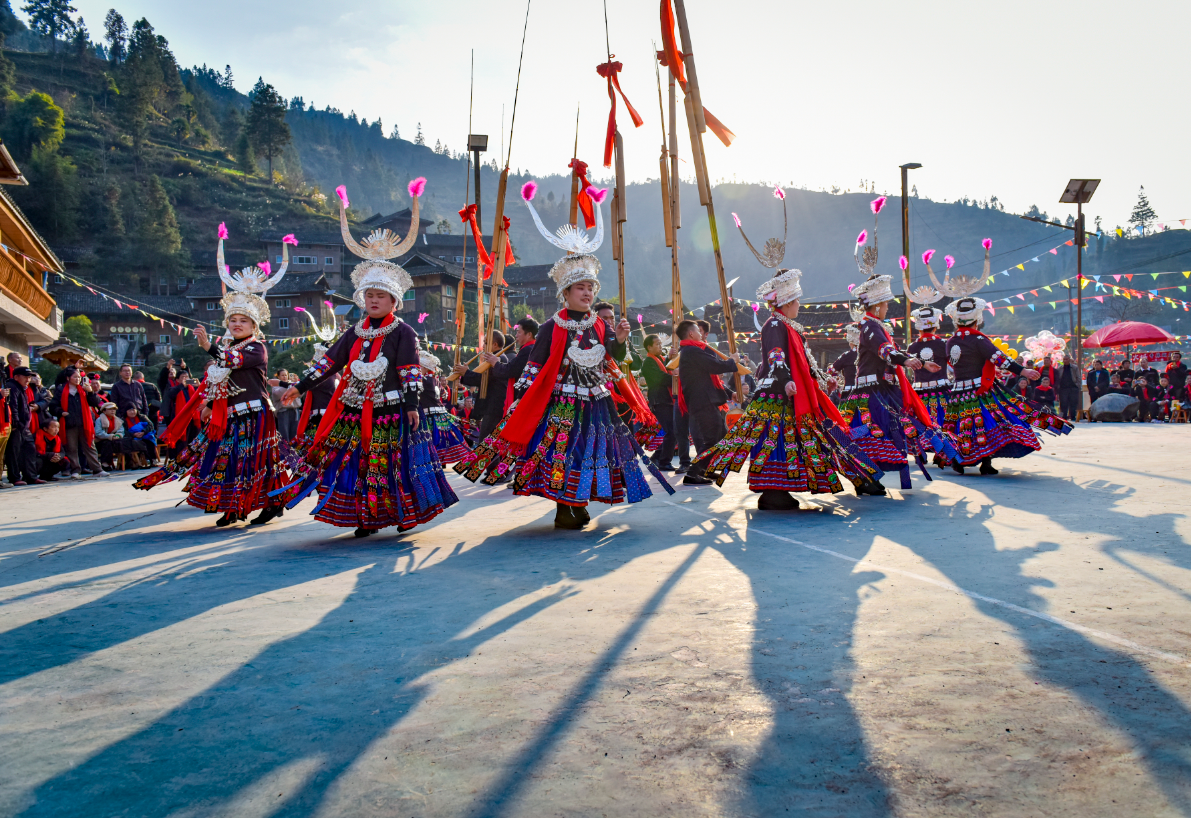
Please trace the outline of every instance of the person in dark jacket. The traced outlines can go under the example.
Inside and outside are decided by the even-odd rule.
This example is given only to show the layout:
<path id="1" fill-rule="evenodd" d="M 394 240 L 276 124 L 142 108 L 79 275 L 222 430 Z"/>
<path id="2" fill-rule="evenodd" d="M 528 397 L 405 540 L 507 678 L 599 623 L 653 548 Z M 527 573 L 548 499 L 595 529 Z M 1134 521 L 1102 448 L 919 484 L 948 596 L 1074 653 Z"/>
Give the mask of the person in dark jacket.
<path id="1" fill-rule="evenodd" d="M 1153 420 L 1158 401 L 1158 389 L 1150 385 L 1147 377 L 1140 376 L 1135 378 L 1131 390 L 1132 394 L 1139 402 L 1137 422 L 1144 423 Z"/>
<path id="2" fill-rule="evenodd" d="M 1171 358 L 1164 370 L 1163 375 L 1168 379 L 1170 387 L 1181 393 L 1186 384 L 1188 373 L 1188 369 L 1181 359 L 1181 353 L 1176 351 L 1172 353 Z"/>
<path id="3" fill-rule="evenodd" d="M 493 331 L 489 351 L 481 354 L 481 359 L 489 364 L 487 391 L 484 397 L 476 397 L 476 408 L 480 417 L 477 441 L 488 437 L 504 417 L 504 406 L 508 388 L 508 356 L 500 354 L 506 343 L 505 336 L 499 331 Z M 453 372 L 460 373 L 460 383 L 466 386 L 480 388 L 483 381 L 483 373 L 468 370 L 464 364 L 453 367 Z M 497 366 L 500 372 L 506 373 L 503 379 L 498 372 Z"/>
<path id="4" fill-rule="evenodd" d="M 1104 368 L 1102 360 L 1096 360 L 1093 364 L 1092 369 L 1088 372 L 1086 380 L 1090 402 L 1094 403 L 1098 398 L 1108 393 L 1110 385 L 1110 375 Z"/>
<path id="5" fill-rule="evenodd" d="M 663 431 L 663 439 L 651 458 L 661 471 L 674 471 L 672 462 L 677 443 L 675 433 L 674 418 L 673 377 L 667 369 L 663 357 L 662 344 L 658 335 L 652 334 L 645 338 L 646 357 L 639 370 L 647 385 L 647 400 Z"/>
<path id="6" fill-rule="evenodd" d="M 1066 420 L 1075 420 L 1077 413 L 1082 407 L 1082 391 L 1077 370 L 1070 354 L 1065 353 L 1063 363 L 1056 373 L 1057 383 L 1051 385 L 1056 388 L 1059 403 L 1061 416 Z"/>
<path id="7" fill-rule="evenodd" d="M 1038 386 L 1034 387 L 1033 392 L 1033 399 L 1053 413 L 1055 409 L 1056 395 L 1054 388 L 1050 385 L 1050 380 L 1048 376 L 1043 375 L 1040 379 Z"/>
<path id="8" fill-rule="evenodd" d="M 149 415 L 149 403 L 142 384 L 133 380 L 133 371 L 131 365 L 125 364 L 120 367 L 119 378 L 113 386 L 109 398 L 118 405 L 118 414 L 121 418 L 125 417 L 128 407 L 135 407 L 142 418 Z"/>
<path id="9" fill-rule="evenodd" d="M 678 324 L 676 333 L 681 345 L 679 372 L 680 403 L 685 407 L 689 416 L 690 429 L 698 457 L 720 441 L 727 433 L 726 423 L 719 407 L 727 401 L 727 393 L 720 376 L 737 372 L 738 360 L 736 354 L 727 360 L 721 359 L 707 347 L 700 327 L 696 322 L 687 320 Z M 703 474 L 704 468 L 697 461 L 684 476 L 684 485 L 707 485 L 713 482 Z"/>
<path id="10" fill-rule="evenodd" d="M 55 419 L 51 419 L 44 428 L 39 429 L 34 436 L 34 445 L 37 457 L 38 471 L 38 479 L 33 482 L 46 483 L 69 474 L 69 461 L 63 450 L 62 441 L 59 435 L 60 429 L 59 422 Z"/>
<path id="11" fill-rule="evenodd" d="M 502 363 L 493 353 L 486 353 L 480 357 L 491 365 L 493 374 L 498 379 L 503 378 L 507 384 L 501 416 L 508 412 L 510 406 L 519 395 L 515 395 L 513 385 L 521 378 L 533 352 L 539 327 L 538 322 L 531 316 L 527 316 L 514 325 L 513 339 L 517 347 L 516 355 L 508 363 Z M 492 384 L 490 379 L 490 390 Z"/>
<path id="12" fill-rule="evenodd" d="M 7 382 L 9 415 L 11 424 L 11 430 L 6 455 L 8 471 L 11 482 L 17 486 L 46 482 L 38 476 L 39 467 L 35 445 L 35 435 L 40 427 L 36 408 L 29 405 L 30 381 L 34 373 L 25 366 L 16 366 L 9 370 L 13 373 Z"/>

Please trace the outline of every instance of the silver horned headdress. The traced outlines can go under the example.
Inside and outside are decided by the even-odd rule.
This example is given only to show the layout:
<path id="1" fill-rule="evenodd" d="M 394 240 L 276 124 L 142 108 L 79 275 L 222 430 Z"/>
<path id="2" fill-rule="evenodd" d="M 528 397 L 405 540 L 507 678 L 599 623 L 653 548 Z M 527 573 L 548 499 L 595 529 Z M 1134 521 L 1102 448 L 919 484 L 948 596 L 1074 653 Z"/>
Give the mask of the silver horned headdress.
<path id="1" fill-rule="evenodd" d="M 758 252 L 744 232 L 740 219 L 736 213 L 731 213 L 734 221 L 747 245 L 759 262 L 764 266 L 771 269 L 776 268 L 781 264 L 786 251 L 788 231 L 788 217 L 784 190 L 779 186 L 775 186 L 774 197 L 781 200 L 783 209 L 783 236 L 781 240 L 774 238 L 767 239 L 764 246 L 764 253 Z"/>
<path id="2" fill-rule="evenodd" d="M 566 223 L 553 234 L 546 229 L 531 201 L 537 191 L 537 184 L 531 180 L 522 185 L 521 195 L 539 231 L 546 240 L 556 247 L 569 253 L 553 265 L 549 275 L 556 283 L 556 295 L 560 302 L 564 301 L 564 291 L 579 281 L 588 280 L 593 282 L 594 292 L 597 296 L 600 288 L 598 277 L 601 266 L 594 254 L 603 243 L 604 229 L 601 206 L 608 192 L 589 187 L 584 191 L 593 199 L 596 215 L 596 231 L 594 237 L 589 237 L 586 231 Z"/>
<path id="3" fill-rule="evenodd" d="M 800 298 L 803 293 L 800 285 L 801 271 L 796 269 L 780 269 L 774 276 L 760 285 L 757 290 L 757 297 L 776 307 L 780 307 Z M 780 186 L 775 186 L 774 197 L 782 201 L 783 213 L 783 236 L 781 240 L 774 238 L 767 239 L 764 246 L 764 252 L 758 252 L 744 232 L 740 219 L 736 213 L 732 213 L 733 219 L 749 249 L 763 266 L 771 269 L 778 268 L 784 258 L 786 252 L 788 232 L 788 216 L 785 201 L 785 194 Z"/>
<path id="4" fill-rule="evenodd" d="M 413 287 L 413 283 L 408 273 L 399 265 L 388 260 L 406 254 L 414 245 L 419 231 L 419 198 L 425 189 L 426 178 L 420 177 L 410 182 L 408 189 L 412 201 L 410 231 L 403 240 L 387 228 L 375 230 L 357 244 L 348 227 L 346 212 L 349 203 L 345 186 L 339 186 L 336 191 L 341 201 L 340 226 L 344 243 L 352 253 L 365 260 L 355 266 L 351 276 L 352 283 L 355 288 L 353 299 L 360 308 L 364 307 L 364 292 L 369 289 L 381 290 L 389 293 L 396 301 L 401 301 L 405 292 Z"/>
<path id="5" fill-rule="evenodd" d="M 288 246 L 292 244 L 296 246 L 298 242 L 292 233 L 282 239 L 283 253 L 282 262 L 275 274 L 267 260 L 233 273 L 225 262 L 224 241 L 229 235 L 225 224 L 221 223 L 218 228 L 217 271 L 226 288 L 220 304 L 224 311 L 224 327 L 231 315 L 239 314 L 251 318 L 259 332 L 262 325 L 270 322 L 270 313 L 263 295 L 282 280 L 288 268 L 289 258 Z"/>
<path id="6" fill-rule="evenodd" d="M 957 299 L 947 306 L 945 312 L 957 324 L 972 324 L 980 321 L 987 302 L 974 296 L 988 281 L 990 273 L 990 257 L 992 242 L 991 238 L 986 238 L 981 242 L 985 252 L 983 275 L 978 279 L 971 276 L 957 276 L 953 278 L 946 274 L 942 284 L 938 281 L 928 266 L 928 272 L 936 288 L 949 297 Z"/>

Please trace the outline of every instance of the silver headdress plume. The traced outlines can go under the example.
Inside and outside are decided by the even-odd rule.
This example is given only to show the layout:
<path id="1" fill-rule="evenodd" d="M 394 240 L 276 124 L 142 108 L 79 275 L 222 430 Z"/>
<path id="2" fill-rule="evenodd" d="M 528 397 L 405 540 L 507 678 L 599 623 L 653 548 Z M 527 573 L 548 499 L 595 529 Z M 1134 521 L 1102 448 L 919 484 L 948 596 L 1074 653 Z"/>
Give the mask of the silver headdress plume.
<path id="1" fill-rule="evenodd" d="M 218 230 L 217 271 L 226 289 L 220 303 L 225 315 L 223 324 L 227 326 L 227 318 L 237 313 L 252 319 L 258 329 L 270 321 L 270 313 L 263 295 L 280 282 L 288 269 L 290 244 L 297 245 L 298 241 L 291 233 L 282 239 L 283 251 L 282 263 L 274 274 L 268 260 L 233 273 L 225 263 L 224 240 L 229 237 L 226 225 L 221 223 Z"/>
<path id="2" fill-rule="evenodd" d="M 546 229 L 531 201 L 537 191 L 537 184 L 531 180 L 522 185 L 521 195 L 541 235 L 554 246 L 569 254 L 556 262 L 548 275 L 556 282 L 556 294 L 560 302 L 564 300 L 563 292 L 578 281 L 592 280 L 595 294 L 599 292 L 598 274 L 601 268 L 594 254 L 603 243 L 604 229 L 601 206 L 608 192 L 589 187 L 585 191 L 593 200 L 596 213 L 596 231 L 594 237 L 589 237 L 586 231 L 566 223 L 553 234 Z"/>
<path id="3" fill-rule="evenodd" d="M 980 321 L 988 302 L 973 296 L 989 281 L 990 271 L 990 255 L 992 243 L 991 238 L 986 238 L 981 242 L 985 252 L 983 274 L 979 279 L 969 276 L 959 276 L 952 278 L 946 275 L 941 285 L 932 273 L 931 277 L 936 287 L 946 295 L 956 299 L 946 307 L 945 313 L 956 323 L 972 323 Z"/>
<path id="4" fill-rule="evenodd" d="M 355 266 L 351 276 L 352 283 L 355 288 L 353 299 L 359 307 L 363 308 L 363 294 L 368 289 L 383 290 L 393 296 L 397 301 L 401 301 L 405 292 L 413 286 L 412 279 L 401 266 L 388 260 L 405 254 L 414 246 L 419 230 L 419 197 L 424 191 L 427 179 L 420 177 L 410 182 L 408 190 L 412 200 L 410 231 L 403 240 L 387 228 L 375 230 L 358 243 L 352 237 L 347 223 L 346 210 L 349 205 L 345 186 L 339 186 L 336 191 L 341 201 L 340 226 L 344 243 L 352 253 L 365 260 Z"/>
<path id="5" fill-rule="evenodd" d="M 803 293 L 800 285 L 801 271 L 796 269 L 779 269 L 773 276 L 758 287 L 756 296 L 770 304 L 771 308 L 777 308 L 800 298 Z M 736 213 L 731 213 L 734 221 L 751 252 L 764 267 L 771 269 L 778 268 L 784 258 L 786 252 L 788 231 L 788 218 L 784 192 L 780 186 L 775 186 L 773 197 L 782 200 L 783 214 L 783 236 L 781 240 L 770 238 L 765 243 L 763 253 L 759 253 L 745 234 L 740 219 Z"/>
<path id="6" fill-rule="evenodd" d="M 874 215 L 874 226 L 872 235 L 873 243 L 870 248 L 866 243 L 867 237 L 867 231 L 862 231 L 857 238 L 854 254 L 858 268 L 862 276 L 867 277 L 874 273 L 878 259 L 877 238 L 877 227 L 879 214 L 885 205 L 888 197 L 882 196 L 870 202 L 870 208 Z M 860 253 L 862 246 L 864 251 L 862 257 Z"/>
<path id="7" fill-rule="evenodd" d="M 927 305 L 935 303 L 942 299 L 944 295 L 938 288 L 927 285 L 923 285 L 909 292 L 909 297 L 912 302 Z M 922 254 L 922 260 L 933 282 L 935 279 L 930 261 L 936 251 L 929 249 Z M 956 260 L 948 254 L 945 258 L 946 270 L 950 270 Z"/>
<path id="8" fill-rule="evenodd" d="M 788 217 L 784 190 L 779 186 L 775 186 L 774 197 L 781 200 L 783 209 L 783 236 L 781 240 L 774 238 L 767 239 L 764 246 L 764 253 L 758 252 L 744 232 L 741 221 L 736 213 L 731 213 L 734 221 L 747 245 L 759 262 L 764 266 L 771 269 L 777 268 L 784 258 L 787 244 L 788 228 Z"/>
<path id="9" fill-rule="evenodd" d="M 310 321 L 314 335 L 320 340 L 313 345 L 315 359 L 319 358 L 326 353 L 330 345 L 339 334 L 333 316 L 331 324 L 326 327 L 321 326 L 312 312 L 302 307 L 293 307 L 297 311 L 303 313 Z M 325 304 L 333 310 L 333 303 L 326 300 Z"/>

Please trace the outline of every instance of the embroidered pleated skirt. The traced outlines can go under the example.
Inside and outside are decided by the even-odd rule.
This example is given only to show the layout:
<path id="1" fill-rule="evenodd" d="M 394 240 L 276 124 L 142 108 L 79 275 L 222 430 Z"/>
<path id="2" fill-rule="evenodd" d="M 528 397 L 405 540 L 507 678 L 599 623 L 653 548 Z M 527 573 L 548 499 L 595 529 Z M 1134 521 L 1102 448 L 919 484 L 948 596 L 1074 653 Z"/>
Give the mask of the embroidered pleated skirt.
<path id="1" fill-rule="evenodd" d="M 896 386 L 883 381 L 863 383 L 859 382 L 846 392 L 839 406 L 840 413 L 849 424 L 851 438 L 862 452 L 883 471 L 899 471 L 901 488 L 911 488 L 908 464 L 911 457 L 915 459 L 927 480 L 932 479 L 925 468 L 925 454 L 934 452 L 949 460 L 954 454 L 954 445 L 940 427 L 926 425 L 904 406 L 901 390 Z"/>
<path id="2" fill-rule="evenodd" d="M 957 441 L 958 456 L 957 463 L 961 465 L 973 465 L 985 458 L 1020 458 L 1040 449 L 1041 443 L 1035 429 L 1058 435 L 1069 433 L 1074 426 L 1041 405 L 994 384 L 988 392 L 980 393 L 980 381 L 956 383 L 946 408 L 945 428 Z"/>
<path id="3" fill-rule="evenodd" d="M 422 420 L 412 430 L 398 404 L 394 407 L 377 407 L 374 411 L 371 441 L 365 451 L 361 433 L 361 416 L 358 409 L 344 409 L 323 441 L 306 449 L 296 479 L 279 493 L 290 509 L 311 493 L 317 493 L 319 500 L 311 513 L 317 520 L 339 527 L 383 528 L 397 526 L 404 530 L 430 521 L 458 500 L 444 475 L 431 431 Z"/>
<path id="4" fill-rule="evenodd" d="M 447 465 L 457 462 L 471 451 L 467 444 L 463 425 L 456 417 L 440 406 L 433 406 L 423 412 L 423 428 L 430 433 L 436 451 L 442 464 Z"/>
<path id="5" fill-rule="evenodd" d="M 634 432 L 621 420 L 611 396 L 587 399 L 555 392 L 525 451 L 499 437 L 508 418 L 471 453 L 456 464 L 455 470 L 473 482 L 483 477 L 483 483 L 494 484 L 507 474 L 512 475 L 514 492 L 519 495 L 544 497 L 564 504 L 580 506 L 595 501 L 611 504 L 641 501 L 653 495 L 641 471 L 644 465 L 671 495 L 674 491 L 645 453 Z"/>
<path id="6" fill-rule="evenodd" d="M 811 414 L 796 415 L 793 402 L 783 396 L 762 393 L 753 399 L 725 438 L 704 455 L 707 476 L 722 485 L 729 471 L 739 473 L 746 459 L 750 462 L 747 478 L 749 489 L 756 492 L 775 490 L 795 492 L 832 493 L 844 490 L 840 474 L 856 485 L 880 479 L 883 473 L 833 422 L 821 422 Z"/>
<path id="7" fill-rule="evenodd" d="M 250 401 L 241 411 L 230 410 L 222 436 L 217 439 L 208 438 L 209 422 L 186 447 L 159 469 L 134 483 L 135 488 L 147 490 L 155 486 L 189 478 L 184 488 L 187 503 L 208 512 L 228 513 L 246 516 L 251 512 L 278 503 L 268 495 L 290 482 L 289 468 L 297 462 L 288 446 L 278 433 L 273 410 L 259 401 Z"/>

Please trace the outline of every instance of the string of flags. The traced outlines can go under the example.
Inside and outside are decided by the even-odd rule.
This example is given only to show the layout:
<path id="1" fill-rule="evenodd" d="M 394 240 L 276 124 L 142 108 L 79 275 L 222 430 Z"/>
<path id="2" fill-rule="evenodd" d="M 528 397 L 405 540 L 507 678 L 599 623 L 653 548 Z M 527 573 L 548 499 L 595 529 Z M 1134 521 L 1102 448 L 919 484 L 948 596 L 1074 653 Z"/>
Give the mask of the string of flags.
<path id="1" fill-rule="evenodd" d="M 1102 280 L 1112 277 L 1117 283 L 1123 277 L 1132 282 L 1134 275 L 1142 276 L 1149 275 L 1156 279 L 1161 275 L 1181 275 L 1185 278 L 1191 278 L 1191 271 L 1167 271 L 1155 273 L 1083 276 L 1082 288 L 1094 287 L 1093 293 L 1101 291 L 1106 294 L 1089 296 L 1102 304 L 1106 295 L 1122 296 L 1126 298 L 1143 298 L 1153 301 L 1161 301 L 1175 309 L 1182 307 L 1186 311 L 1191 311 L 1191 305 L 1188 301 L 1161 295 L 1162 290 L 1177 290 L 1187 293 L 1188 285 L 1184 284 L 1145 290 L 1141 290 L 1122 286 Z M 1039 303 L 1049 304 L 1053 309 L 1058 309 L 1059 304 L 1076 303 L 1077 299 L 1063 298 L 1048 301 L 1039 291 L 1054 292 L 1053 287 L 1057 285 L 1067 289 L 1071 287 L 1072 277 L 1056 281 L 1009 296 L 988 301 L 990 313 L 995 314 L 997 304 L 1003 302 L 1006 306 L 999 308 L 1008 310 L 1013 315 L 1016 308 L 1025 307 L 1034 312 Z M 1031 304 L 1026 298 L 1027 293 L 1043 300 Z M 1014 299 L 1024 303 L 1013 304 Z"/>

